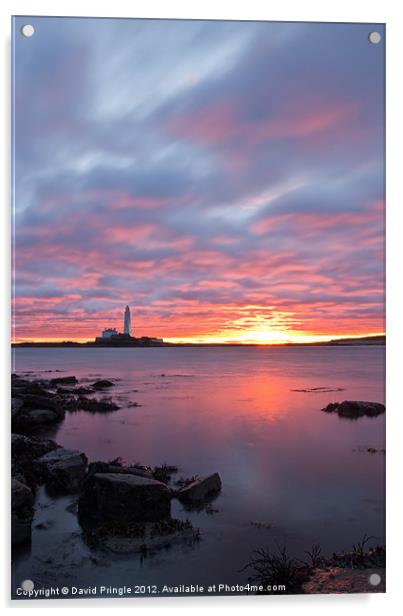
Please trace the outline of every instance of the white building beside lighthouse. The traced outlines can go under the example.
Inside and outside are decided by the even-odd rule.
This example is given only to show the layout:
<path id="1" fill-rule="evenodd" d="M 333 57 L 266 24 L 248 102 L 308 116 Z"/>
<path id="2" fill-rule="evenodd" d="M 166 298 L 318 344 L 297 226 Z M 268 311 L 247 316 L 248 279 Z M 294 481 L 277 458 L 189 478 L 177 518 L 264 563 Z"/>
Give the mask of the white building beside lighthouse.
<path id="1" fill-rule="evenodd" d="M 124 316 L 124 330 L 123 330 L 125 335 L 131 336 L 131 318 L 130 309 L 128 305 L 127 304 L 125 309 Z"/>

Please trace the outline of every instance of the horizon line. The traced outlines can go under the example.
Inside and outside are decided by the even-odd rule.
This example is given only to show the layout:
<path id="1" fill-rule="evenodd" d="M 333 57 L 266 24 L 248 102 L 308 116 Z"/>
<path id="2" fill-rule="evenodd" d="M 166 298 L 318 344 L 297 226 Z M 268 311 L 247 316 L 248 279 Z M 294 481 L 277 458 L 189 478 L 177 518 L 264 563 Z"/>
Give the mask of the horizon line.
<path id="1" fill-rule="evenodd" d="M 197 345 L 246 346 L 275 346 L 316 344 L 336 341 L 369 339 L 374 338 L 386 337 L 386 332 L 377 332 L 379 333 L 337 335 L 299 336 L 284 337 L 283 339 L 269 339 L 239 338 L 227 339 L 220 337 L 175 337 L 161 338 L 164 344 L 179 345 Z M 11 345 L 36 344 L 95 344 L 95 338 L 75 338 L 71 339 L 61 338 L 42 338 L 22 339 L 11 339 Z M 132 336 L 132 338 L 156 338 L 156 336 L 142 336 L 138 337 Z"/>

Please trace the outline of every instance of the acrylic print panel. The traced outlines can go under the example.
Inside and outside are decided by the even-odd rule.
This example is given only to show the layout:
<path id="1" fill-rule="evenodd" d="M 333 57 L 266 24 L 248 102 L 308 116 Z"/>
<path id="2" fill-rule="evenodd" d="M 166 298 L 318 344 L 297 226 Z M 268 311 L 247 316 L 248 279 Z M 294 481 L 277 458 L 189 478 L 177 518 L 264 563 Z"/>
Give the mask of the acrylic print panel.
<path id="1" fill-rule="evenodd" d="M 376 24 L 291 23 L 15 17 L 13 21 L 13 219 L 12 534 L 12 595 L 15 599 L 192 595 L 382 592 L 385 588 L 384 178 L 384 25 Z"/>

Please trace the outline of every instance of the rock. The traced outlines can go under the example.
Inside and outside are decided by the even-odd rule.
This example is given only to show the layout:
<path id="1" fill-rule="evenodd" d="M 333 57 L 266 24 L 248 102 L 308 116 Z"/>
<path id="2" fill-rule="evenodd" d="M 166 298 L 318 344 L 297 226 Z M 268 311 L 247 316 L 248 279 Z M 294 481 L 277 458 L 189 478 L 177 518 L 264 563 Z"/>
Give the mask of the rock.
<path id="1" fill-rule="evenodd" d="M 356 549 L 333 554 L 332 558 L 327 561 L 327 564 L 332 567 L 340 567 L 358 569 L 367 569 L 375 567 L 386 568 L 386 550 L 385 546 L 375 546 L 377 547 L 372 547 L 365 551 Z"/>
<path id="2" fill-rule="evenodd" d="M 151 478 L 156 480 L 157 481 L 161 482 L 162 481 L 153 475 L 155 474 L 150 470 L 143 468 L 135 466 L 129 466 L 131 467 L 126 467 L 129 474 L 132 474 L 140 477 Z"/>
<path id="3" fill-rule="evenodd" d="M 68 398 L 82 394 L 83 395 L 94 393 L 94 390 L 90 387 L 81 386 L 77 387 L 65 386 L 58 386 L 56 390 L 57 394 L 63 397 L 63 399 Z"/>
<path id="4" fill-rule="evenodd" d="M 33 494 L 30 488 L 26 485 L 12 477 L 12 511 L 19 511 L 25 507 L 32 508 L 34 500 Z"/>
<path id="5" fill-rule="evenodd" d="M 32 524 L 32 518 L 21 519 L 14 513 L 12 513 L 11 520 L 11 533 L 12 545 L 20 545 L 25 543 L 31 540 Z"/>
<path id="6" fill-rule="evenodd" d="M 385 411 L 385 407 L 383 404 L 374 402 L 350 401 L 344 401 L 339 405 L 338 412 L 339 416 L 348 417 L 358 417 L 363 416 L 374 417 L 384 413 Z"/>
<path id="7" fill-rule="evenodd" d="M 41 381 L 40 382 L 34 381 L 30 381 L 22 379 L 17 379 L 12 381 L 12 390 L 16 395 L 23 394 L 28 394 L 45 396 L 49 394 L 46 390 L 46 386 L 49 386 L 49 383 Z"/>
<path id="8" fill-rule="evenodd" d="M 164 483 L 167 484 L 171 481 L 172 475 L 178 473 L 178 467 L 172 465 L 168 465 L 164 463 L 163 465 L 154 467 L 152 474 L 155 479 Z"/>
<path id="9" fill-rule="evenodd" d="M 12 398 L 11 403 L 11 414 L 13 419 L 17 414 L 22 407 L 24 403 L 22 399 L 20 398 Z"/>
<path id="10" fill-rule="evenodd" d="M 200 540 L 200 532 L 198 528 L 193 528 L 191 524 L 188 520 L 184 522 L 176 519 L 167 519 L 152 523 L 148 523 L 138 524 L 138 529 L 129 526 L 126 534 L 107 533 L 101 532 L 101 536 L 98 538 L 96 530 L 94 538 L 97 543 L 102 545 L 102 548 L 116 554 L 124 555 L 138 553 L 144 555 L 150 553 L 155 553 L 162 550 L 170 549 L 176 546 L 191 546 Z"/>
<path id="11" fill-rule="evenodd" d="M 84 526 L 91 525 L 102 525 L 107 524 L 120 525 L 142 522 L 153 522 L 170 517 L 170 504 L 171 494 L 169 488 L 164 484 L 152 479 L 124 473 L 96 473 L 88 478 L 85 483 L 84 488 L 79 500 L 79 519 Z"/>
<path id="12" fill-rule="evenodd" d="M 59 447 L 54 441 L 43 439 L 39 439 L 19 434 L 12 433 L 11 442 L 11 451 L 12 475 L 23 477 L 23 481 L 35 492 L 40 478 L 33 464 L 34 460 Z"/>
<path id="13" fill-rule="evenodd" d="M 108 388 L 114 386 L 114 383 L 108 380 L 104 379 L 103 380 L 99 380 L 93 383 L 92 386 L 95 389 L 101 389 Z"/>
<path id="14" fill-rule="evenodd" d="M 13 433 L 11 436 L 11 455 L 13 463 L 18 463 L 25 462 L 29 464 L 35 459 L 44 455 L 49 452 L 59 448 L 58 444 L 51 440 L 45 439 L 40 439 L 19 434 Z"/>
<path id="15" fill-rule="evenodd" d="M 93 393 L 93 389 L 90 387 L 82 386 L 74 388 L 74 393 L 77 394 L 82 394 L 84 395 Z"/>
<path id="16" fill-rule="evenodd" d="M 133 475 L 152 479 L 155 478 L 152 471 L 142 467 L 134 466 L 123 466 L 122 464 L 118 464 L 109 462 L 94 462 L 89 465 L 88 471 L 88 475 L 92 475 L 98 473 L 117 473 Z"/>
<path id="17" fill-rule="evenodd" d="M 33 511 L 34 497 L 31 489 L 26 485 L 17 479 L 13 477 L 11 490 L 12 496 L 12 520 L 11 524 L 12 534 L 12 544 L 15 545 L 24 543 L 30 540 L 31 536 L 31 528 L 34 510 Z"/>
<path id="18" fill-rule="evenodd" d="M 96 413 L 98 412 L 102 413 L 111 412 L 119 409 L 119 406 L 111 400 L 106 398 L 99 400 L 84 397 L 80 396 L 78 403 L 78 409 L 84 410 L 90 412 Z"/>
<path id="19" fill-rule="evenodd" d="M 52 386 L 61 385 L 74 385 L 79 382 L 75 376 L 64 376 L 66 377 L 62 377 L 52 378 L 50 382 Z"/>
<path id="20" fill-rule="evenodd" d="M 338 402 L 334 403 L 329 403 L 326 407 L 321 410 L 328 413 L 331 413 L 337 411 L 339 404 Z"/>
<path id="21" fill-rule="evenodd" d="M 57 396 L 51 394 L 45 395 L 47 396 L 32 394 L 23 395 L 24 409 L 47 409 L 55 411 L 58 414 L 63 415 L 64 413 L 61 399 Z"/>
<path id="22" fill-rule="evenodd" d="M 177 496 L 179 500 L 190 505 L 194 504 L 196 505 L 204 502 L 216 496 L 221 489 L 222 483 L 218 473 L 214 473 L 206 477 L 197 479 L 180 490 L 178 491 Z"/>
<path id="23" fill-rule="evenodd" d="M 364 416 L 375 417 L 385 412 L 385 407 L 383 404 L 375 402 L 359 401 L 344 401 L 341 403 L 329 403 L 322 411 L 329 413 L 337 412 L 340 417 L 352 419 L 357 419 Z"/>
<path id="24" fill-rule="evenodd" d="M 330 567 L 325 569 L 314 569 L 311 577 L 302 587 L 302 592 L 308 594 L 315 594 L 364 593 L 385 592 L 385 568 L 356 569 L 337 567 Z M 372 575 L 380 576 L 374 579 L 381 581 L 378 585 L 371 584 L 370 581 Z"/>
<path id="25" fill-rule="evenodd" d="M 23 406 L 19 408 L 18 412 L 12 416 L 12 427 L 13 431 L 22 432 L 38 429 L 62 420 L 65 415 L 65 408 L 62 406 L 60 398 L 56 397 L 41 396 L 29 394 L 23 396 Z"/>
<path id="26" fill-rule="evenodd" d="M 47 487 L 50 491 L 61 493 L 71 493 L 77 491 L 80 487 L 85 477 L 87 465 L 87 458 L 84 453 L 74 450 L 65 449 L 61 447 L 48 453 L 36 460 L 35 465 L 44 480 Z"/>
<path id="27" fill-rule="evenodd" d="M 26 427 L 30 427 L 39 426 L 46 424 L 50 424 L 59 421 L 60 417 L 53 411 L 48 409 L 34 409 L 24 413 L 24 423 Z"/>
<path id="28" fill-rule="evenodd" d="M 57 386 L 56 391 L 57 395 L 59 395 L 63 397 L 68 396 L 72 396 L 73 393 L 76 393 L 76 389 L 74 387 L 64 386 Z"/>

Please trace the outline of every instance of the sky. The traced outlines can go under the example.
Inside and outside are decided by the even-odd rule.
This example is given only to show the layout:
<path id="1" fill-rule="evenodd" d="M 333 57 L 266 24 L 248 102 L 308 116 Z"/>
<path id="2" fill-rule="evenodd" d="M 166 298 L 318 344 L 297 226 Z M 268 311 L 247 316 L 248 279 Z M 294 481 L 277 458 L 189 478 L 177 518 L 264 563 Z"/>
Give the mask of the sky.
<path id="1" fill-rule="evenodd" d="M 375 29 L 384 36 L 383 25 L 56 18 L 18 18 L 14 18 L 14 60 L 13 340 L 91 340 L 107 326 L 123 331 L 123 309 L 130 304 L 135 336 L 155 336 L 174 341 L 267 343 L 324 340 L 331 338 L 384 333 L 384 40 L 378 46 L 368 43 L 368 33 Z M 24 23 L 34 24 L 35 35 L 25 39 L 19 31 Z"/>

